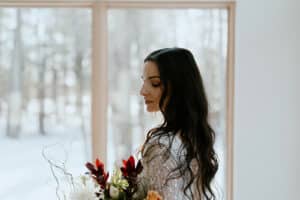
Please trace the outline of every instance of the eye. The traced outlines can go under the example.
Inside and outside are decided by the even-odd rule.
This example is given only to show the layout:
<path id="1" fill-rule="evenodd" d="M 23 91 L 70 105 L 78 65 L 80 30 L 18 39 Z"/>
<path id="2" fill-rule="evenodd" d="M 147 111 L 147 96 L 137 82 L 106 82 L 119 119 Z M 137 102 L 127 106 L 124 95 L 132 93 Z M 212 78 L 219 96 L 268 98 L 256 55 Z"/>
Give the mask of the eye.
<path id="1" fill-rule="evenodd" d="M 158 87 L 162 84 L 159 82 L 157 83 L 152 83 L 152 86 L 154 87 Z"/>

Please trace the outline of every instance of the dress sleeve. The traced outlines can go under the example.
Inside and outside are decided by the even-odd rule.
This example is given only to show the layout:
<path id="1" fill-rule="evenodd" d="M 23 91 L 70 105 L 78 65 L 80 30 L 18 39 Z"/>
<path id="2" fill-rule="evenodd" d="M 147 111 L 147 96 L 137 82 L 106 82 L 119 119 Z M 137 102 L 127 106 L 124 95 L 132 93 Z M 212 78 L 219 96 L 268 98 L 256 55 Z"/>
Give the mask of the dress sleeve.
<path id="1" fill-rule="evenodd" d="M 148 150 L 146 148 L 147 153 L 143 159 L 142 158 L 143 170 L 141 176 L 148 181 L 147 190 L 153 190 L 157 192 L 162 196 L 164 200 L 168 200 L 181 199 L 182 183 L 182 178 L 173 178 L 177 174 L 172 170 L 176 168 L 177 164 L 175 157 L 170 152 L 167 158 L 166 156 L 167 146 L 160 144 L 156 144 L 151 146 Z"/>

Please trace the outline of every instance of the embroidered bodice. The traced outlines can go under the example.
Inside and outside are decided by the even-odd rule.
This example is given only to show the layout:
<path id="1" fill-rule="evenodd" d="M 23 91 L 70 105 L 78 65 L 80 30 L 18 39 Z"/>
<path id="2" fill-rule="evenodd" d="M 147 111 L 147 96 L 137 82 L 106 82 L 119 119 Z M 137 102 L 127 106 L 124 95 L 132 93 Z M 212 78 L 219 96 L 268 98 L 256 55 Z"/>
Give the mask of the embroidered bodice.
<path id="1" fill-rule="evenodd" d="M 142 180 L 144 189 L 157 191 L 163 198 L 165 200 L 185 200 L 190 199 L 184 195 L 184 177 L 175 178 L 169 179 L 166 183 L 169 173 L 171 177 L 175 177 L 178 172 L 170 173 L 177 167 L 179 162 L 184 158 L 184 150 L 182 151 L 181 141 L 178 135 L 176 135 L 173 140 L 168 136 L 164 136 L 159 139 L 158 137 L 155 137 L 150 140 L 145 147 L 145 152 L 148 151 L 146 155 L 141 160 L 144 168 L 142 172 L 138 178 Z M 168 153 L 168 157 L 164 157 L 166 152 Z M 168 147 L 171 142 L 171 147 L 168 151 Z"/>

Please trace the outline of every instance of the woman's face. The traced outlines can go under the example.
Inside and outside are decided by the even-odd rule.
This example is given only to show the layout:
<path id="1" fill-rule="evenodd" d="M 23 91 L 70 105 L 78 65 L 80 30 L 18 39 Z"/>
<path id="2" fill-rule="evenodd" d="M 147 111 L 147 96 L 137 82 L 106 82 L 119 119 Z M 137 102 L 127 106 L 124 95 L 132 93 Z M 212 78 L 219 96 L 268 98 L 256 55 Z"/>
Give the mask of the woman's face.
<path id="1" fill-rule="evenodd" d="M 147 109 L 148 112 L 156 112 L 160 110 L 159 106 L 159 102 L 161 97 L 163 88 L 161 83 L 159 71 L 157 66 L 154 62 L 150 61 L 146 61 L 144 65 L 144 69 L 142 78 L 143 80 L 143 84 L 140 93 L 144 98 L 144 99 Z"/>

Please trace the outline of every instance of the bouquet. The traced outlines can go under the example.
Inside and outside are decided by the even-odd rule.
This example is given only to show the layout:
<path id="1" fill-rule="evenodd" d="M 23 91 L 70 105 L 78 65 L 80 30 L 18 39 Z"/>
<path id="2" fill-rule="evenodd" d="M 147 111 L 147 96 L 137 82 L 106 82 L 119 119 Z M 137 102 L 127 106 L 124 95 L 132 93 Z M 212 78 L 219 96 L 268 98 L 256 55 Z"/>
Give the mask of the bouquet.
<path id="1" fill-rule="evenodd" d="M 143 168 L 140 159 L 136 164 L 134 157 L 130 156 L 127 160 L 123 160 L 123 166 L 119 168 L 115 168 L 109 180 L 109 173 L 105 171 L 103 162 L 98 159 L 97 158 L 94 164 L 89 162 L 85 164 L 89 172 L 79 178 L 69 196 L 69 200 L 130 200 L 134 199 L 139 200 L 162 200 L 162 198 L 157 192 L 149 190 L 146 197 L 137 197 L 136 193 L 138 190 L 139 185 L 138 180 L 138 175 L 142 172 Z"/>

